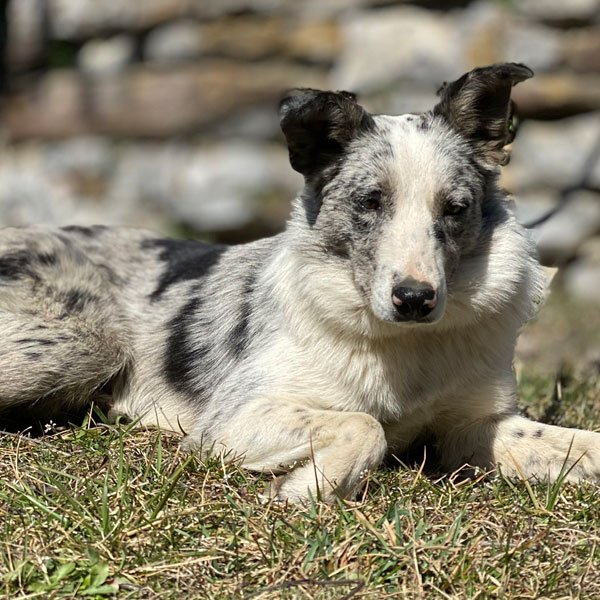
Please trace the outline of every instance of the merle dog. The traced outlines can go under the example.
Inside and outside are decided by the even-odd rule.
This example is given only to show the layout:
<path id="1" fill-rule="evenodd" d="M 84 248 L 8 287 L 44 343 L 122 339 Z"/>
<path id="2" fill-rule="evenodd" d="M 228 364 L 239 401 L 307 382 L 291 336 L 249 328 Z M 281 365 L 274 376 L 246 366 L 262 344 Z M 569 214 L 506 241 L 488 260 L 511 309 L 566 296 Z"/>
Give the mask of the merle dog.
<path id="1" fill-rule="evenodd" d="M 440 89 L 440 102 L 428 113 L 373 117 L 349 93 L 299 89 L 291 92 L 280 104 L 281 127 L 288 143 L 291 166 L 306 178 L 284 233 L 241 246 L 228 247 L 165 239 L 138 230 L 100 227 L 8 228 L 0 232 L 0 406 L 51 417 L 110 393 L 110 414 L 185 433 L 185 446 L 221 449 L 242 458 L 244 466 L 277 474 L 269 490 L 276 498 L 298 500 L 319 492 L 325 500 L 350 496 L 389 452 L 401 452 L 426 431 L 433 436 L 442 465 L 449 470 L 467 464 L 487 469 L 499 463 L 508 475 L 556 479 L 564 464 L 572 466 L 569 479 L 598 478 L 600 471 L 600 434 L 537 424 L 517 414 L 512 360 L 518 329 L 531 315 L 545 288 L 531 241 L 515 219 L 508 195 L 498 187 L 499 168 L 507 159 L 505 147 L 513 138 L 511 87 L 533 75 L 520 63 L 477 68 Z"/>

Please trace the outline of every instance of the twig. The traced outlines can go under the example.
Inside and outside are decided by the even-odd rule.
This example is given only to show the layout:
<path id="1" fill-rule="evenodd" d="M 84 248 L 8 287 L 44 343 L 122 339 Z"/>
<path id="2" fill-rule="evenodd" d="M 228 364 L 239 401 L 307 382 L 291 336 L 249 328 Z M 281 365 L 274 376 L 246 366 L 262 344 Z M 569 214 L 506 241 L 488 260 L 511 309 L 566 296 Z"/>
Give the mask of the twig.
<path id="1" fill-rule="evenodd" d="M 596 143 L 589 155 L 584 165 L 578 182 L 575 183 L 562 189 L 559 196 L 559 201 L 555 207 L 536 219 L 524 225 L 527 228 L 535 228 L 547 221 L 558 212 L 563 209 L 570 200 L 573 193 L 587 187 L 589 182 L 590 176 L 597 162 L 600 158 L 600 137 Z"/>

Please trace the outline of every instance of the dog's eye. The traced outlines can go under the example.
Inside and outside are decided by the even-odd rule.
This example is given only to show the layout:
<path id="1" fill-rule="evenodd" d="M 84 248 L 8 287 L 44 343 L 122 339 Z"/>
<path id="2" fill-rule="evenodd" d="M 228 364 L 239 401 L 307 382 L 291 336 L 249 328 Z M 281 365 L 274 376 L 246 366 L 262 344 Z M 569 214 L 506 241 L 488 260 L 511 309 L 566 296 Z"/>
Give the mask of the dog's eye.
<path id="1" fill-rule="evenodd" d="M 379 190 L 375 190 L 367 194 L 360 196 L 358 201 L 360 206 L 365 210 L 370 211 L 375 211 L 381 209 L 381 198 L 382 194 Z"/>
<path id="2" fill-rule="evenodd" d="M 457 216 L 464 212 L 468 208 L 468 204 L 464 202 L 450 202 L 445 205 L 444 212 L 444 216 Z"/>

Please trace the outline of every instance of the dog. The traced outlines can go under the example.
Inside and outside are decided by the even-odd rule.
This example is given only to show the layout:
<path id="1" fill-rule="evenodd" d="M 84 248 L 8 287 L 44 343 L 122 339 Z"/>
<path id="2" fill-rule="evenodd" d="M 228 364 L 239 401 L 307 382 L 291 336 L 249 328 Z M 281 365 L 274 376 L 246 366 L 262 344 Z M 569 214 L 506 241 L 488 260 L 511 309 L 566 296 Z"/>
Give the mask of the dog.
<path id="1" fill-rule="evenodd" d="M 304 176 L 305 185 L 295 201 L 284 233 L 240 246 L 211 245 L 162 238 L 141 230 L 95 226 L 5 228 L 0 236 L 0 407 L 51 418 L 108 396 L 110 418 L 125 417 L 142 425 L 183 432 L 185 447 L 220 450 L 228 457 L 239 457 L 248 469 L 273 473 L 269 494 L 280 500 L 301 501 L 312 495 L 327 501 L 352 497 L 387 455 L 402 453 L 424 434 L 432 436 L 442 467 L 451 471 L 464 465 L 489 470 L 498 465 L 507 476 L 547 479 L 596 480 L 600 477 L 600 434 L 536 423 L 518 414 L 512 361 L 518 330 L 534 313 L 546 286 L 531 240 L 514 217 L 510 196 L 498 186 L 499 168 L 508 161 L 506 146 L 514 137 L 511 88 L 534 74 L 523 64 L 507 63 L 474 69 L 439 90 L 439 103 L 429 112 L 396 116 L 371 116 L 351 93 L 294 89 L 280 102 L 279 116 L 292 167 Z"/>

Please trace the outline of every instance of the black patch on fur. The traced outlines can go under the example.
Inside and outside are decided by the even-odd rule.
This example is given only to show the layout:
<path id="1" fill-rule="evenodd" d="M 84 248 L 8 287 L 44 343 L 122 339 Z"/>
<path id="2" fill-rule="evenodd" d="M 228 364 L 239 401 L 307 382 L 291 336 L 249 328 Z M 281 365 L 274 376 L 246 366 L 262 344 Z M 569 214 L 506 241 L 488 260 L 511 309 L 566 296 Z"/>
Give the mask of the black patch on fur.
<path id="1" fill-rule="evenodd" d="M 81 313 L 87 305 L 98 301 L 98 297 L 88 292 L 77 289 L 72 289 L 67 292 L 61 293 L 59 297 L 62 302 L 64 302 L 66 313 Z"/>
<path id="2" fill-rule="evenodd" d="M 443 225 L 439 220 L 433 223 L 433 232 L 434 236 L 440 243 L 445 244 L 447 240 Z"/>
<path id="3" fill-rule="evenodd" d="M 16 340 L 15 339 L 15 343 L 28 344 L 35 344 L 48 346 L 50 345 L 54 345 L 58 342 L 55 340 L 44 339 L 28 338 L 24 338 Z"/>
<path id="4" fill-rule="evenodd" d="M 15 252 L 9 253 L 0 258 L 0 278 L 11 280 L 16 280 L 23 276 L 31 277 L 35 280 L 39 280 L 40 278 L 35 269 L 36 266 L 42 266 L 46 267 L 55 265 L 57 262 L 57 255 L 45 252 L 31 252 L 27 250 L 20 250 Z"/>
<path id="5" fill-rule="evenodd" d="M 23 276 L 28 276 L 38 280 L 39 278 L 32 268 L 32 261 L 34 257 L 30 252 L 24 251 L 18 251 L 12 253 L 6 254 L 0 258 L 0 278 L 11 280 L 16 280 Z"/>
<path id="6" fill-rule="evenodd" d="M 250 270 L 247 275 L 244 281 L 241 294 L 242 298 L 240 309 L 235 327 L 232 329 L 228 339 L 228 344 L 234 357 L 239 358 L 243 355 L 248 346 L 249 340 L 249 323 L 252 310 L 252 296 L 254 291 L 256 275 L 254 271 Z"/>
<path id="7" fill-rule="evenodd" d="M 60 228 L 64 231 L 71 233 L 76 233 L 88 237 L 94 237 L 106 229 L 106 226 L 101 225 L 97 225 L 89 227 L 75 225 L 71 225 Z"/>
<path id="8" fill-rule="evenodd" d="M 430 130 L 431 125 L 429 121 L 426 117 L 422 116 L 417 125 L 417 130 L 422 132 L 426 132 Z"/>
<path id="9" fill-rule="evenodd" d="M 513 436 L 516 438 L 523 438 L 525 434 L 526 433 L 522 430 L 517 430 L 513 432 Z"/>
<path id="10" fill-rule="evenodd" d="M 537 438 L 541 438 L 543 435 L 543 429 L 539 428 L 541 429 L 536 430 L 533 437 Z"/>
<path id="11" fill-rule="evenodd" d="M 308 224 L 312 228 L 316 223 L 317 219 L 320 212 L 323 200 L 324 188 L 338 177 L 340 171 L 343 164 L 343 160 L 336 160 L 328 167 L 322 171 L 315 174 L 315 176 L 310 178 L 309 183 L 304 189 L 301 196 Z"/>
<path id="12" fill-rule="evenodd" d="M 56 236 L 63 244 L 66 248 L 71 248 L 73 247 L 73 243 L 72 239 L 68 236 L 60 234 L 57 233 Z"/>
<path id="13" fill-rule="evenodd" d="M 311 228 L 314 226 L 317 220 L 322 204 L 322 198 L 319 192 L 314 194 L 310 194 L 304 193 L 302 196 L 302 200 L 305 211 L 307 222 Z"/>
<path id="14" fill-rule="evenodd" d="M 477 173 L 479 177 L 482 182 L 488 182 L 494 180 L 498 178 L 497 172 L 491 169 L 487 168 L 478 161 L 474 155 L 467 156 L 467 159 L 469 164 Z"/>
<path id="15" fill-rule="evenodd" d="M 56 264 L 57 260 L 56 255 L 47 253 L 38 253 L 36 256 L 37 261 L 41 264 L 47 266 L 51 266 Z"/>
<path id="16" fill-rule="evenodd" d="M 188 240 L 159 239 L 143 241 L 141 247 L 145 250 L 161 249 L 159 259 L 165 262 L 166 266 L 155 289 L 150 296 L 151 301 L 157 301 L 170 286 L 182 281 L 199 279 L 206 275 L 213 266 L 217 264 L 220 257 L 228 247 L 224 245 L 211 245 Z"/>
<path id="17" fill-rule="evenodd" d="M 208 390 L 200 389 L 192 383 L 192 377 L 210 352 L 210 344 L 194 344 L 190 336 L 189 327 L 193 322 L 198 309 L 201 305 L 201 298 L 196 295 L 182 307 L 180 311 L 171 322 L 168 329 L 170 333 L 167 343 L 165 362 L 165 373 L 167 381 L 176 389 L 182 393 L 201 397 L 197 400 L 204 400 L 203 395 Z"/>
<path id="18" fill-rule="evenodd" d="M 112 268 L 105 264 L 96 264 L 97 269 L 102 272 L 104 276 L 105 276 L 112 285 L 117 286 L 123 286 L 124 280 L 116 274 L 116 273 Z"/>

